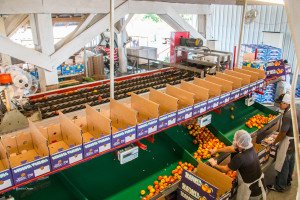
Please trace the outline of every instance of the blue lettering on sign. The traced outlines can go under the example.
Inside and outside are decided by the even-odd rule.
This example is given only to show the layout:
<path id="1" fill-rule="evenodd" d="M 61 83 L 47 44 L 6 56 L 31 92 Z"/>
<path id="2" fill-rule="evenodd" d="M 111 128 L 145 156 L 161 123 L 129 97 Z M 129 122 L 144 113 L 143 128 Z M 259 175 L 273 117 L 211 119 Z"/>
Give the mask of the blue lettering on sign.
<path id="1" fill-rule="evenodd" d="M 89 148 L 94 146 L 98 144 L 98 142 L 92 142 L 90 143 L 85 145 L 85 148 Z"/>
<path id="2" fill-rule="evenodd" d="M 126 133 L 123 131 L 116 134 L 112 134 L 114 135 L 111 137 L 116 138 L 124 135 Z"/>

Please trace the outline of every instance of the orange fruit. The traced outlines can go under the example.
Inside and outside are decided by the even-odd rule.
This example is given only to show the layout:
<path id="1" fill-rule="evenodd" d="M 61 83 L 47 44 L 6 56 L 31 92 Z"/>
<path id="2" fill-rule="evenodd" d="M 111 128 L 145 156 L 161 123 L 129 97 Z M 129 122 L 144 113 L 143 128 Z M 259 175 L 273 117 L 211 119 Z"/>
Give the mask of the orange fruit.
<path id="1" fill-rule="evenodd" d="M 140 193 L 142 196 L 145 195 L 146 191 L 145 193 L 145 190 L 141 190 Z"/>
<path id="2" fill-rule="evenodd" d="M 158 185 L 158 181 L 154 181 L 154 185 Z"/>

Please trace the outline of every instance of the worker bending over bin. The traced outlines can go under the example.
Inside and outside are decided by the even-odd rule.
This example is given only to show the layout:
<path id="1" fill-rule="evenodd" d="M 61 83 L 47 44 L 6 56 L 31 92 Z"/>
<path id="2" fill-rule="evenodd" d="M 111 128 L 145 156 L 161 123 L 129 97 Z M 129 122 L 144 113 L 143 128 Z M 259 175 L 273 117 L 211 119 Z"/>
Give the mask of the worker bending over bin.
<path id="1" fill-rule="evenodd" d="M 238 172 L 238 181 L 237 200 L 266 200 L 266 194 L 264 182 L 264 175 L 262 172 L 259 161 L 258 156 L 254 148 L 252 143 L 252 139 L 248 132 L 244 130 L 238 130 L 234 136 L 233 145 L 220 149 L 215 150 L 211 150 L 211 154 L 222 153 L 231 153 L 231 160 L 228 165 L 218 165 L 216 159 L 212 158 L 208 161 L 212 166 L 220 171 L 225 173 L 231 170 Z"/>

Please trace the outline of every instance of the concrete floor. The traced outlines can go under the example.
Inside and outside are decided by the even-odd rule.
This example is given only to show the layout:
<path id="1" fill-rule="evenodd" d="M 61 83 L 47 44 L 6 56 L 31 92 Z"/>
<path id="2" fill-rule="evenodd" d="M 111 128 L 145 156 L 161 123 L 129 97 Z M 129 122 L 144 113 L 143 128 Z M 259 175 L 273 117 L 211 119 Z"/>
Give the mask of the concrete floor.
<path id="1" fill-rule="evenodd" d="M 293 179 L 291 187 L 284 192 L 283 193 L 271 191 L 267 193 L 267 200 L 296 200 L 297 188 L 298 183 L 297 178 L 297 174 L 295 170 L 294 172 Z M 266 183 L 267 185 L 272 184 L 274 183 L 275 179 L 276 173 L 274 169 L 274 164 L 272 164 L 267 170 L 263 170 L 265 171 L 265 177 Z"/>

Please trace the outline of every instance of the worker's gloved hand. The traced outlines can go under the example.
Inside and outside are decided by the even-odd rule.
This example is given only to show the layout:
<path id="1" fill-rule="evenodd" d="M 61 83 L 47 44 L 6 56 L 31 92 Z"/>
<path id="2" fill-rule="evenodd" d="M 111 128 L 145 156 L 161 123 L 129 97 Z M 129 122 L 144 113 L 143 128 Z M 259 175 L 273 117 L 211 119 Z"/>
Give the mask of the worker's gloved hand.
<path id="1" fill-rule="evenodd" d="M 213 158 L 209 159 L 208 161 L 212 167 L 216 166 L 217 164 L 217 160 L 216 160 Z"/>
<path id="2" fill-rule="evenodd" d="M 217 150 L 213 149 L 211 149 L 209 150 L 211 155 L 213 155 L 217 153 Z"/>

